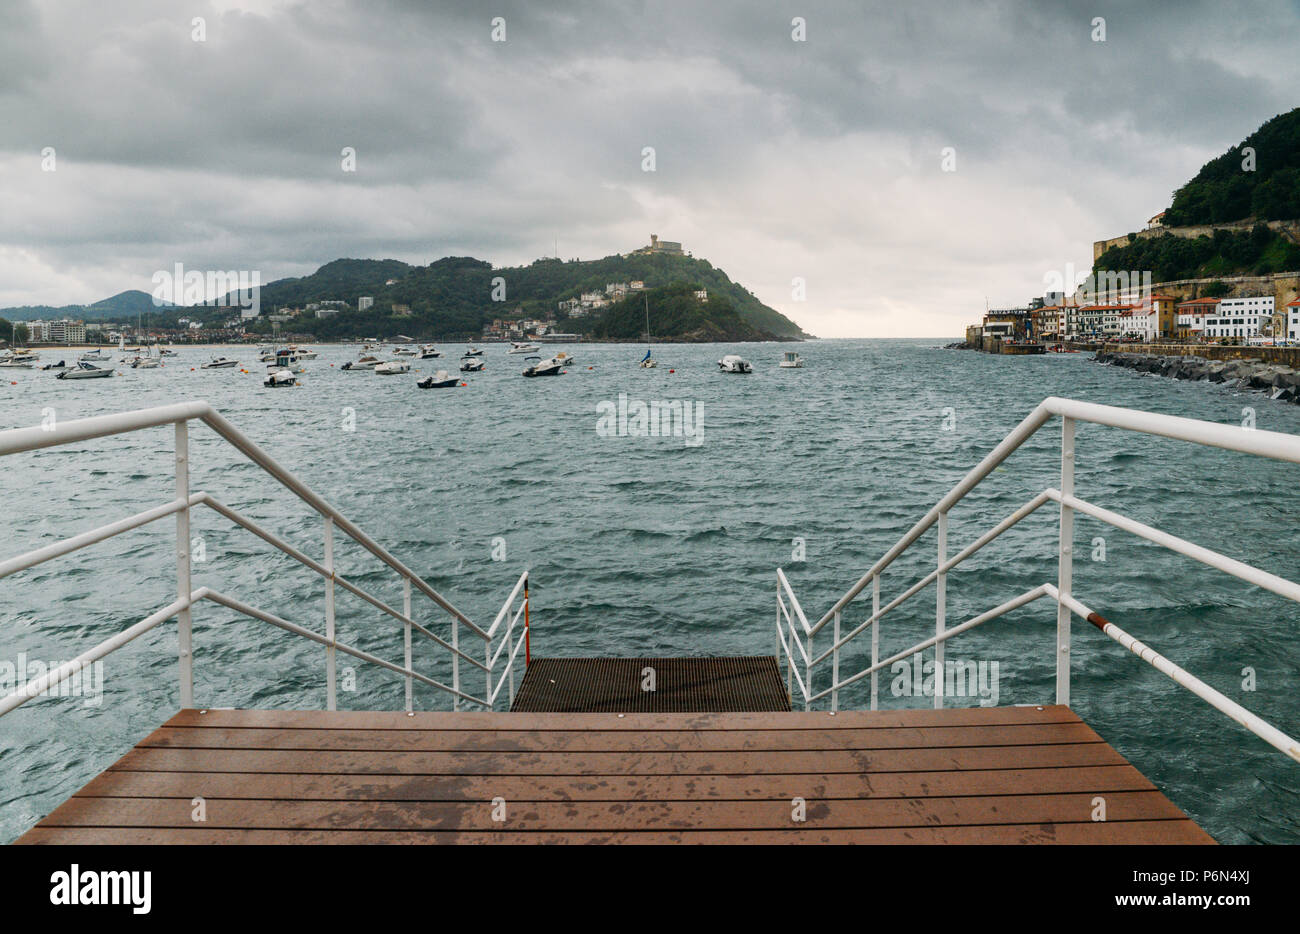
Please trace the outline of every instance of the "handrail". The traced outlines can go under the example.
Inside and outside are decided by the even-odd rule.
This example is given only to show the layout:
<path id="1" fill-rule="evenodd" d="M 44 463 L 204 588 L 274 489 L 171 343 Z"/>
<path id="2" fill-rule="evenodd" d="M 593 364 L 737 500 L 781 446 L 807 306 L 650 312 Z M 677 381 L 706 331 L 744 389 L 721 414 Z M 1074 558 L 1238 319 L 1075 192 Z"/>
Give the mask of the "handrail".
<path id="1" fill-rule="evenodd" d="M 329 518 L 358 543 L 402 576 L 411 579 L 413 584 L 438 605 L 486 641 L 488 635 L 414 572 L 352 523 L 336 509 L 244 435 L 205 401 L 195 401 L 121 413 L 91 417 L 58 423 L 48 429 L 41 426 L 0 431 L 0 456 L 29 451 L 80 441 L 198 419 L 323 516 Z"/>
<path id="2" fill-rule="evenodd" d="M 168 425 L 176 428 L 177 497 L 169 502 L 0 562 L 0 579 L 174 514 L 177 519 L 177 600 L 35 682 L 0 700 L 0 716 L 72 674 L 174 616 L 179 621 L 182 707 L 192 703 L 190 612 L 197 601 L 213 602 L 326 646 L 329 709 L 335 709 L 335 649 L 403 675 L 406 681 L 406 708 L 412 710 L 411 683 L 416 680 L 477 706 L 490 708 L 507 677 L 513 698 L 514 673 L 513 662 L 528 634 L 526 621 L 523 639 L 515 642 L 494 691 L 492 682 L 494 665 L 513 632 L 520 612 L 528 619 L 527 572 L 523 574 L 490 632 L 479 627 L 418 575 L 361 530 L 203 401 L 195 401 L 69 421 L 56 425 L 0 431 L 0 456 Z M 326 631 L 323 635 L 205 587 L 190 590 L 188 544 L 189 512 L 200 504 L 210 508 L 326 579 Z M 198 419 L 318 512 L 325 521 L 325 561 L 318 561 L 209 494 L 189 491 L 189 443 L 186 425 Z M 397 665 L 338 641 L 334 634 L 333 588 L 337 584 L 402 624 L 405 631 L 406 665 Z M 338 574 L 333 561 L 332 527 L 337 526 L 399 575 L 404 587 L 404 609 L 400 611 Z M 412 669 L 410 635 L 414 629 L 452 654 L 453 685 L 447 685 Z M 410 597 L 413 586 L 452 617 L 450 641 L 445 640 L 413 617 Z M 486 673 L 487 685 L 482 699 L 460 689 L 459 664 L 462 659 Z M 493 654 L 490 643 L 501 618 L 523 587 L 524 600 L 504 634 L 502 644 Z M 459 648 L 457 636 L 461 625 L 486 643 L 484 662 Z"/>
<path id="3" fill-rule="evenodd" d="M 931 647 L 936 655 L 936 706 L 941 706 L 942 647 L 950 638 L 1047 595 L 1057 605 L 1057 704 L 1069 705 L 1070 618 L 1078 615 L 1179 683 L 1292 758 L 1300 762 L 1300 744 L 1087 608 L 1071 592 L 1073 552 L 1073 516 L 1077 512 L 1133 534 L 1295 602 L 1300 602 L 1300 584 L 1168 533 L 1082 499 L 1074 494 L 1074 422 L 1081 421 L 1300 464 L 1300 436 L 1054 397 L 1046 398 L 906 532 L 817 622 L 809 628 L 783 570 L 778 567 L 777 624 L 778 648 L 790 675 L 798 679 L 806 708 L 828 696 L 837 710 L 839 691 L 871 674 L 871 703 L 876 708 L 877 672 Z M 1045 583 L 957 626 L 946 627 L 944 583 L 947 573 L 1049 501 L 1060 505 L 1059 575 L 1057 584 Z M 1061 488 L 1047 487 L 952 557 L 946 555 L 947 516 L 952 507 L 1054 416 L 1062 418 Z M 880 661 L 877 646 L 881 618 L 937 581 L 935 635 Z M 882 607 L 879 596 L 880 574 L 937 522 L 939 526 L 939 548 L 935 568 Z M 839 676 L 840 651 L 869 628 L 872 632 L 872 663 L 848 678 Z M 873 585 L 872 614 L 841 637 L 841 615 L 869 583 Z M 832 645 L 811 659 L 797 633 L 787 601 L 803 622 L 809 646 L 815 634 L 832 620 L 836 629 Z M 814 693 L 811 688 L 816 667 L 829 660 L 832 665 L 831 686 Z M 783 631 L 788 625 L 790 641 Z"/>

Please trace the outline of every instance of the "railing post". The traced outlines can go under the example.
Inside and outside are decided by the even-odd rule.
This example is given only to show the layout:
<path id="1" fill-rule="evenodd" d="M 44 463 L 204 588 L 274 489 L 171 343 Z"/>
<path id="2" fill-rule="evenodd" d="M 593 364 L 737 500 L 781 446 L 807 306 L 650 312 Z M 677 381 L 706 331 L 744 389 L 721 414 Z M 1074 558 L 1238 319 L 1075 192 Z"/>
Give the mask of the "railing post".
<path id="1" fill-rule="evenodd" d="M 815 692 L 813 686 L 813 666 L 812 662 L 815 656 L 813 645 L 814 639 L 814 635 L 810 633 L 805 633 L 808 660 L 805 666 L 805 685 L 807 694 L 805 700 L 805 712 L 811 710 L 811 697 Z"/>
<path id="2" fill-rule="evenodd" d="M 872 587 L 872 614 L 876 621 L 872 624 L 871 643 L 871 657 L 873 667 L 879 663 L 879 637 L 881 622 L 878 616 L 880 609 L 880 579 L 878 574 L 873 578 Z M 873 671 L 871 678 L 871 697 L 870 710 L 878 710 L 878 672 Z"/>
<path id="3" fill-rule="evenodd" d="M 459 654 L 453 651 L 452 660 L 453 687 L 458 693 L 461 689 L 460 676 Z M 453 649 L 459 649 L 459 635 L 460 619 L 454 615 L 452 619 L 451 640 Z M 453 694 L 453 711 L 459 710 L 460 694 Z"/>
<path id="4" fill-rule="evenodd" d="M 175 470 L 177 498 L 186 500 L 186 506 L 177 512 L 176 530 L 177 598 L 188 601 L 192 592 L 191 576 L 189 495 L 188 442 L 188 421 L 180 420 L 175 423 Z M 180 708 L 193 708 L 192 610 L 188 605 L 178 613 L 178 651 Z"/>
<path id="5" fill-rule="evenodd" d="M 1065 504 L 1065 499 L 1074 495 L 1075 429 L 1074 418 L 1062 417 L 1061 477 L 1060 488 L 1062 496 L 1060 515 L 1058 569 L 1058 593 L 1056 656 L 1056 704 L 1068 706 L 1070 701 L 1071 610 L 1062 600 L 1071 595 L 1072 586 L 1073 534 L 1073 509 Z"/>
<path id="6" fill-rule="evenodd" d="M 412 669 L 412 629 L 410 621 L 412 612 L 411 585 L 410 578 L 403 576 L 404 615 L 406 619 L 403 625 L 404 633 L 404 649 L 405 667 L 409 673 Z M 413 684 L 412 677 L 408 674 L 404 676 L 405 684 L 405 708 L 408 714 L 413 712 Z"/>
<path id="7" fill-rule="evenodd" d="M 839 656 L 839 644 L 841 633 L 841 612 L 837 611 L 834 616 L 833 633 L 834 644 L 832 655 L 832 677 L 831 708 L 833 712 L 838 711 Z"/>
<path id="8" fill-rule="evenodd" d="M 936 636 L 942 636 L 946 627 L 946 572 L 940 570 L 946 560 L 947 545 L 948 515 L 946 511 L 938 514 L 938 529 L 936 593 Z M 935 709 L 942 709 L 945 683 L 945 643 L 941 641 L 935 644 L 935 680 L 934 703 Z"/>
<path id="9" fill-rule="evenodd" d="M 324 565 L 328 575 L 325 581 L 325 633 L 327 641 L 326 652 L 327 710 L 332 711 L 337 710 L 336 681 L 335 615 L 335 601 L 334 586 L 335 574 L 333 540 L 334 523 L 331 516 L 325 515 L 324 520 Z"/>
<path id="10" fill-rule="evenodd" d="M 524 632 L 526 665 L 530 664 L 530 634 L 531 630 L 530 619 L 529 579 L 525 571 L 525 579 L 523 592 L 524 600 L 524 606 L 525 628 Z"/>
<path id="11" fill-rule="evenodd" d="M 492 698 L 493 687 L 492 654 L 492 649 L 490 640 L 485 640 L 484 645 L 484 662 L 487 669 L 485 672 L 485 688 L 484 699 L 487 704 L 486 710 L 490 712 L 494 710 L 494 702 Z"/>

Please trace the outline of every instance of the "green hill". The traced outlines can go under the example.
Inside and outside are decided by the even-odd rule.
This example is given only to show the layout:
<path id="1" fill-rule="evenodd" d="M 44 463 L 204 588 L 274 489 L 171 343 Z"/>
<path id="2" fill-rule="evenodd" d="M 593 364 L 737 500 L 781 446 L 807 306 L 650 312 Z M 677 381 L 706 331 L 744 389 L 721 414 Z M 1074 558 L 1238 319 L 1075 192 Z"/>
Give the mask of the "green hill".
<path id="1" fill-rule="evenodd" d="M 1194 178 L 1174 193 L 1172 206 L 1165 212 L 1165 226 L 1186 226 L 1219 223 L 1254 218 L 1258 220 L 1287 220 L 1300 218 L 1300 107 L 1267 121 L 1240 143 L 1204 165 Z M 1254 150 L 1255 167 L 1252 172 L 1242 168 L 1247 146 Z"/>
<path id="2" fill-rule="evenodd" d="M 526 266 L 495 268 L 488 262 L 470 257 L 447 257 L 419 268 L 392 260 L 338 260 L 305 277 L 273 281 L 261 287 L 262 313 L 281 307 L 300 307 L 316 301 L 341 300 L 355 308 L 359 296 L 374 298 L 374 307 L 366 311 L 346 310 L 322 319 L 301 316 L 289 327 L 325 339 L 366 334 L 404 333 L 419 338 L 444 339 L 479 335 L 484 324 L 496 318 L 559 317 L 562 329 L 616 335 L 628 330 L 623 322 L 600 325 L 603 318 L 617 309 L 617 303 L 584 318 L 566 321 L 558 303 L 594 291 L 602 291 L 609 283 L 641 280 L 648 290 L 678 285 L 707 290 L 711 298 L 697 310 L 703 317 L 676 314 L 653 328 L 657 338 L 695 340 L 703 333 L 734 335 L 725 339 L 801 338 L 806 336 L 795 323 L 768 306 L 707 261 L 683 255 L 640 253 L 588 261 L 539 259 Z M 410 308 L 409 314 L 397 314 L 393 306 Z M 637 340 L 643 328 L 638 326 L 630 335 Z"/>
<path id="3" fill-rule="evenodd" d="M 1150 270 L 1154 282 L 1239 275 L 1259 275 L 1300 269 L 1300 247 L 1261 223 L 1246 231 L 1215 230 L 1213 235 L 1193 238 L 1178 237 L 1171 234 L 1147 238 L 1132 238 L 1128 244 L 1111 248 L 1103 253 L 1094 264 L 1094 273 L 1106 270 Z"/>
<path id="4" fill-rule="evenodd" d="M 771 340 L 776 336 L 757 328 L 742 318 L 727 295 L 709 293 L 706 299 L 697 298 L 697 285 L 678 283 L 635 293 L 607 307 L 601 315 L 579 320 L 572 330 L 600 339 L 622 341 L 639 341 L 645 339 L 647 311 L 652 338 L 701 342 Z"/>

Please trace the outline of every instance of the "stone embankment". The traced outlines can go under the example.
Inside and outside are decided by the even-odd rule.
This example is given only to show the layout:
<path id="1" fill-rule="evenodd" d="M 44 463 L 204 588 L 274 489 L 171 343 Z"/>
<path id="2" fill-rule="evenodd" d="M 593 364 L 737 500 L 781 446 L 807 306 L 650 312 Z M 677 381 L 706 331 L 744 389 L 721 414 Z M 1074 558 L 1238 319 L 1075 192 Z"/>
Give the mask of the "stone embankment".
<path id="1" fill-rule="evenodd" d="M 1230 384 L 1238 390 L 1263 392 L 1274 399 L 1300 403 L 1300 371 L 1285 365 L 1266 363 L 1257 357 L 1232 360 L 1212 360 L 1197 356 L 1169 356 L 1101 350 L 1095 354 L 1095 362 L 1178 379 Z"/>

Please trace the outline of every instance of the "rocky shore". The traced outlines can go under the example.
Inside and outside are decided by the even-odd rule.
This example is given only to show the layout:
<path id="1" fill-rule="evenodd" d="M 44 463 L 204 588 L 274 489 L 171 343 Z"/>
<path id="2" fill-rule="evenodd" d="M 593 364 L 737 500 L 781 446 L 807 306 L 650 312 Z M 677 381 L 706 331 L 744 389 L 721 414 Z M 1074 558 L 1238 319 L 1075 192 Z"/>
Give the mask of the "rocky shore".
<path id="1" fill-rule="evenodd" d="M 1212 360 L 1194 355 L 1174 356 L 1106 351 L 1095 353 L 1094 362 L 1123 367 L 1178 379 L 1232 384 L 1233 389 L 1262 392 L 1274 399 L 1300 403 L 1300 371 L 1287 366 L 1264 363 L 1260 358 L 1246 358 L 1238 360 Z"/>

